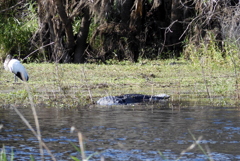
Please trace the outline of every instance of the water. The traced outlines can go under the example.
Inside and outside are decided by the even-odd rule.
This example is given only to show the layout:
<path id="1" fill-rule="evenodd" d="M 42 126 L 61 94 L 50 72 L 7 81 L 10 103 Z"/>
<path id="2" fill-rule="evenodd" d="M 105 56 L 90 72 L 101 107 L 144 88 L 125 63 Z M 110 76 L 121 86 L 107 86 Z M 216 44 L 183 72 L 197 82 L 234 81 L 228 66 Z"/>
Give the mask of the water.
<path id="1" fill-rule="evenodd" d="M 41 128 L 42 138 L 52 152 L 58 160 L 71 160 L 70 156 L 81 158 L 81 156 L 70 143 L 78 146 L 78 138 L 76 133 L 70 133 L 70 128 L 74 126 L 83 133 L 85 144 L 85 153 L 88 156 L 97 152 L 90 160 L 100 160 L 102 156 L 106 161 L 122 161 L 126 160 L 137 161 L 147 160 L 152 161 L 168 159 L 169 160 L 175 160 L 179 157 L 181 152 L 186 149 L 195 142 L 193 136 L 197 139 L 202 136 L 200 143 L 203 151 L 197 146 L 181 156 L 180 160 L 207 160 L 209 157 L 215 160 L 240 160 L 240 111 L 236 108 L 219 108 L 198 106 L 192 107 L 191 106 L 178 109 L 174 109 L 161 107 L 152 106 L 121 106 L 105 108 L 107 107 L 93 107 L 71 110 L 52 108 L 37 108 L 38 115 Z M 21 120 L 14 110 L 10 108 L 0 109 L 0 122 L 3 126 L 0 132 L 0 146 L 4 145 L 8 156 L 13 150 L 15 160 L 29 160 L 31 155 L 38 161 L 40 158 L 38 142 L 32 133 Z M 18 107 L 21 112 L 34 127 L 34 120 L 31 109 Z M 45 150 L 44 153 L 44 160 L 51 160 L 51 158 Z"/>

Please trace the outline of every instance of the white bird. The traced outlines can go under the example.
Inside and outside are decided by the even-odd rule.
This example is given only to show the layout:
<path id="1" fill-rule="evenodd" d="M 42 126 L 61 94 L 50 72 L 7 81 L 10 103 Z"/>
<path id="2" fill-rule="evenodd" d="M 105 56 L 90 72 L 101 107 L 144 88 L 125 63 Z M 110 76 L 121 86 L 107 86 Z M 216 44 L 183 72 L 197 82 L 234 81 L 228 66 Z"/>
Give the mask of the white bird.
<path id="1" fill-rule="evenodd" d="M 5 70 L 9 70 L 11 72 L 15 74 L 15 82 L 17 81 L 17 77 L 24 81 L 28 81 L 29 77 L 27 72 L 25 68 L 20 62 L 20 61 L 16 59 L 12 59 L 12 56 L 11 55 L 7 55 L 7 56 L 4 62 L 4 66 Z"/>

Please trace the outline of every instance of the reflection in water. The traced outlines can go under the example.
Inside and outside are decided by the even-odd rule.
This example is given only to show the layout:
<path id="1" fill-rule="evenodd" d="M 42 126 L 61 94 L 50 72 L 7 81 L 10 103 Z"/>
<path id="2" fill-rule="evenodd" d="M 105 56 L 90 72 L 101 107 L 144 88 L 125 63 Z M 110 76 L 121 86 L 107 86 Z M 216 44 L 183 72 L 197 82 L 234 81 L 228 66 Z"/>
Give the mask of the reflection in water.
<path id="1" fill-rule="evenodd" d="M 114 107 L 96 107 L 74 110 L 66 110 L 43 108 L 37 109 L 41 128 L 42 137 L 44 141 L 59 161 L 69 159 L 71 155 L 80 158 L 80 155 L 69 142 L 71 142 L 78 146 L 78 141 L 76 133 L 70 133 L 71 126 L 74 126 L 83 133 L 85 141 L 86 154 L 90 155 L 96 152 L 100 152 L 91 159 L 99 161 L 102 156 L 107 160 L 163 160 L 159 153 L 160 150 L 167 159 L 177 159 L 182 151 L 195 142 L 190 132 L 197 138 L 202 135 L 203 138 L 200 143 L 205 150 L 209 149 L 211 152 L 210 156 L 215 160 L 235 160 L 240 159 L 240 116 L 240 111 L 232 108 L 216 108 L 190 107 L 179 110 L 174 110 L 167 108 L 158 108 L 139 106 L 118 106 Z M 4 145 L 8 155 L 13 149 L 16 160 L 29 160 L 31 154 L 36 160 L 40 159 L 37 140 L 31 132 L 24 124 L 17 115 L 13 109 L 0 109 L 0 123 L 4 126 L 0 132 L 0 138 L 1 146 Z M 194 149 L 188 152 L 181 157 L 183 160 L 204 159 L 208 158 L 197 146 Z M 34 126 L 34 120 L 30 108 L 18 108 L 29 122 Z M 45 150 L 45 160 L 52 160 Z"/>

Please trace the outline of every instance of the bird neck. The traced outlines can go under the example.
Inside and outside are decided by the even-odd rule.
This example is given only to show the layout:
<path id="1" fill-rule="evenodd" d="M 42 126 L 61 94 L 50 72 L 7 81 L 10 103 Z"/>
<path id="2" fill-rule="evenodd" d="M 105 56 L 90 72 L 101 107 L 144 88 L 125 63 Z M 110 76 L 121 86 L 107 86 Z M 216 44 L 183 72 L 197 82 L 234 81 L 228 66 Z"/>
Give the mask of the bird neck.
<path id="1" fill-rule="evenodd" d="M 4 66 L 5 70 L 8 70 L 8 65 L 10 61 L 9 57 L 8 59 L 7 57 L 4 62 Z"/>

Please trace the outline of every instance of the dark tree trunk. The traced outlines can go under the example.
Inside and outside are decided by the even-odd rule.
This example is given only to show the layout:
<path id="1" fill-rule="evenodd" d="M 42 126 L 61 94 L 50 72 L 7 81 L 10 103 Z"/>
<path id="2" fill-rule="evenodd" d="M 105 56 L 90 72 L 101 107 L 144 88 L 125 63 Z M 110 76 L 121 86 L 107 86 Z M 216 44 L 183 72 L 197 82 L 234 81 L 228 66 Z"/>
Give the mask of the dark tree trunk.
<path id="1" fill-rule="evenodd" d="M 134 7 L 132 7 L 133 9 L 131 13 L 130 20 L 130 24 L 129 26 L 130 30 L 128 31 L 131 31 L 128 38 L 128 45 L 131 52 L 130 57 L 131 57 L 131 61 L 136 62 L 137 62 L 139 57 L 141 36 L 138 35 L 141 35 L 143 33 L 145 21 L 144 17 L 146 16 L 145 9 L 145 0 L 135 0 Z"/>
<path id="2" fill-rule="evenodd" d="M 84 58 L 84 54 L 86 47 L 86 43 L 89 31 L 90 21 L 89 9 L 87 8 L 85 8 L 84 11 L 84 17 L 82 19 L 80 31 L 77 36 L 76 46 L 74 54 L 74 63 L 84 63 L 85 59 Z"/>
<path id="3" fill-rule="evenodd" d="M 55 37 L 54 34 L 52 19 L 51 13 L 53 12 L 53 8 L 49 7 L 53 5 L 48 1 L 44 2 L 40 0 L 37 1 L 38 5 L 38 22 L 39 30 L 34 37 L 33 41 L 32 43 L 38 48 L 39 48 L 52 42 L 54 42 Z M 45 61 L 51 59 L 52 57 L 53 47 L 52 46 L 48 46 L 39 50 L 42 55 L 43 56 Z M 46 12 L 47 11 L 49 12 Z"/>
<path id="4" fill-rule="evenodd" d="M 73 3 L 69 3 L 68 1 L 56 0 L 53 1 L 49 0 L 42 1 L 38 0 L 39 27 L 40 29 L 36 35 L 38 43 L 36 43 L 38 48 L 48 44 L 54 42 L 54 44 L 50 46 L 45 47 L 42 51 L 43 55 L 44 54 L 48 53 L 51 61 L 57 62 L 68 63 L 72 61 L 73 54 L 76 46 L 73 32 L 72 19 L 74 19 L 74 16 L 80 15 L 81 9 L 84 5 L 84 1 Z M 87 40 L 84 37 L 83 40 Z M 78 39 L 80 39 L 79 37 L 78 35 Z M 81 43 L 83 44 L 87 42 Z M 88 15 L 89 17 L 89 12 Z"/>
<path id="5" fill-rule="evenodd" d="M 130 18 L 131 9 L 134 3 L 134 0 L 123 0 L 121 8 L 121 20 L 122 24 L 128 26 Z"/>
<path id="6" fill-rule="evenodd" d="M 71 20 L 67 15 L 64 6 L 62 2 L 62 0 L 57 0 L 53 1 L 55 2 L 57 9 L 57 13 L 58 13 L 63 24 L 64 29 L 66 34 L 66 45 L 65 50 L 63 54 L 62 61 L 67 63 L 70 62 L 70 55 L 74 50 L 75 43 L 74 38 L 72 24 Z M 61 39 L 62 38 L 59 38 L 59 44 Z M 62 48 L 59 46 L 58 46 L 58 47 Z M 62 33 L 58 33 L 60 34 Z M 60 36 L 62 35 L 58 35 Z M 62 43 L 61 45 L 63 45 Z"/>
<path id="7" fill-rule="evenodd" d="M 180 39 L 180 38 L 183 32 L 183 27 L 182 23 L 184 15 L 183 14 L 183 9 L 179 0 L 172 0 L 171 15 L 171 20 L 172 26 L 170 28 L 171 32 L 168 32 L 167 36 L 167 40 L 166 44 L 170 46 L 169 49 L 173 51 L 176 55 L 173 56 L 180 56 L 181 46 L 180 41 L 181 43 L 182 39 Z"/>

